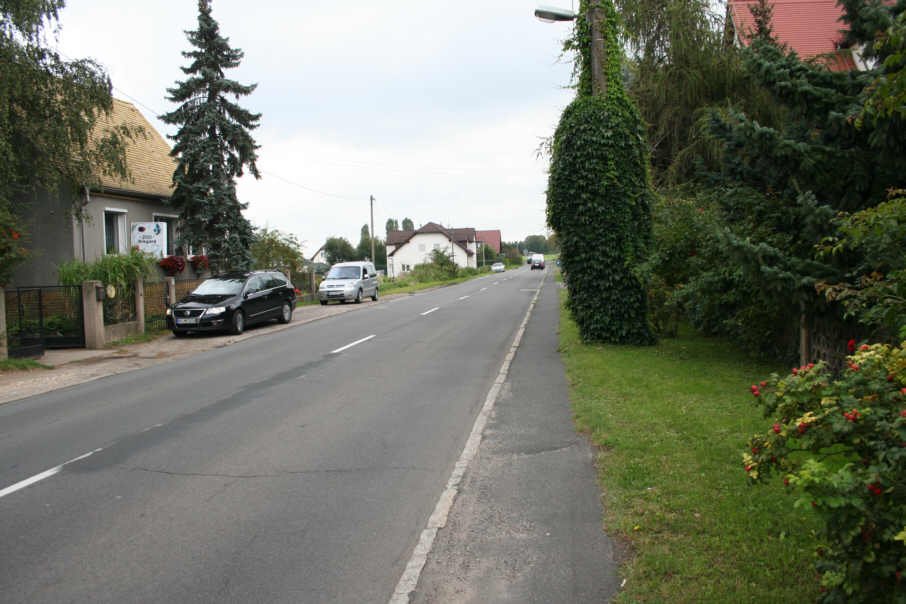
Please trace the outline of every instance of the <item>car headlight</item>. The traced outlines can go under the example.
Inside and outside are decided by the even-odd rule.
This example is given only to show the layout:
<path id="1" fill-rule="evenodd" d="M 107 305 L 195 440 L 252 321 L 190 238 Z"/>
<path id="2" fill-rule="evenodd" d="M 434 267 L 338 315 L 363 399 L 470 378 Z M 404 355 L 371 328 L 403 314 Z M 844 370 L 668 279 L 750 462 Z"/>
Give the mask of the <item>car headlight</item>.
<path id="1" fill-rule="evenodd" d="M 171 316 L 172 315 L 172 311 L 171 308 L 167 307 L 165 311 L 165 315 L 167 316 Z"/>
<path id="2" fill-rule="evenodd" d="M 226 307 L 209 307 L 205 312 L 205 316 L 222 314 L 226 311 Z"/>

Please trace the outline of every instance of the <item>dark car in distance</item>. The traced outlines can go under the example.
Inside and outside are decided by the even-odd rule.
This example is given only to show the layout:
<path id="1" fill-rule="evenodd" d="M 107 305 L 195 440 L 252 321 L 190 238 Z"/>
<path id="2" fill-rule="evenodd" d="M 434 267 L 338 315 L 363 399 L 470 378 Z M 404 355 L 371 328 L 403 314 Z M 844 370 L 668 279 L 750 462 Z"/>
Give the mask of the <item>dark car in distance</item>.
<path id="1" fill-rule="evenodd" d="M 295 288 L 283 273 L 278 271 L 256 271 L 247 273 L 234 273 L 206 279 L 197 288 L 166 311 L 167 327 L 178 337 L 190 332 L 211 331 L 228 331 L 234 334 L 241 334 L 247 325 L 275 319 L 282 323 L 290 323 L 296 301 Z"/>

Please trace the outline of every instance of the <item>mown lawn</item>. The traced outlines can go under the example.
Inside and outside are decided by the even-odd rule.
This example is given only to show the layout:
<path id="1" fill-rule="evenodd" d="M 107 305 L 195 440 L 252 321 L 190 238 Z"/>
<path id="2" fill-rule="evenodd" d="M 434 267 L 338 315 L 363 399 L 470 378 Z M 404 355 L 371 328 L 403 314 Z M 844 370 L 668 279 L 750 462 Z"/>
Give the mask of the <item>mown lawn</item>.
<path id="1" fill-rule="evenodd" d="M 726 342 L 686 332 L 651 347 L 583 346 L 567 311 L 561 308 L 560 345 L 570 385 L 573 408 L 579 430 L 587 431 L 600 450 L 598 463 L 606 532 L 630 548 L 621 572 L 627 582 L 617 602 L 810 602 L 819 596 L 817 575 L 813 569 L 817 517 L 792 507 L 793 498 L 777 480 L 769 486 L 748 486 L 741 458 L 748 437 L 769 427 L 747 387 L 781 368 L 752 362 Z"/>

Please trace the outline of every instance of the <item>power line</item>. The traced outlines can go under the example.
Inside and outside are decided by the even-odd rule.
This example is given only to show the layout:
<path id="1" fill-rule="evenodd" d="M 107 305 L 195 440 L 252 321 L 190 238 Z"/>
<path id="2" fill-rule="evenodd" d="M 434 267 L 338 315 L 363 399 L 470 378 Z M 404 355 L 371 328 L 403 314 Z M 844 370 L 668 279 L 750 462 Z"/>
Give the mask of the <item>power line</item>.
<path id="1" fill-rule="evenodd" d="M 286 183 L 296 187 L 323 195 L 345 200 L 356 201 L 361 201 L 362 198 L 345 196 L 318 190 L 292 181 L 272 172 L 261 170 L 260 173 L 269 175 L 285 182 Z"/>

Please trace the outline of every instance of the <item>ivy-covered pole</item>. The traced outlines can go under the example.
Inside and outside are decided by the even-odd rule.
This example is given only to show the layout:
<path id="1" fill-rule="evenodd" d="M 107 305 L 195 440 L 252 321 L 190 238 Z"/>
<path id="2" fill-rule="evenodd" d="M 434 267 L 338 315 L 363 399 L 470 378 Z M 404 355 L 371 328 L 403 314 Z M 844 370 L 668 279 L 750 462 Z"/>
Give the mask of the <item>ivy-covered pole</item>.
<path id="1" fill-rule="evenodd" d="M 615 11 L 612 0 L 583 0 L 574 23 L 574 36 L 565 43 L 565 50 L 575 50 L 578 76 L 577 97 L 565 110 L 554 136 L 547 199 L 547 220 L 561 243 L 561 263 L 568 291 L 568 306 L 583 340 L 624 344 L 653 344 L 655 339 L 648 323 L 646 288 L 633 269 L 645 259 L 651 238 L 651 189 L 645 128 L 638 111 L 623 89 L 621 77 L 622 54 L 618 42 Z"/>
<path id="2" fill-rule="evenodd" d="M 607 93 L 607 79 L 605 70 L 606 62 L 606 51 L 603 19 L 604 15 L 603 8 L 596 2 L 592 1 L 587 11 L 587 18 L 590 36 L 591 71 L 593 94 L 598 96 L 605 97 Z"/>

